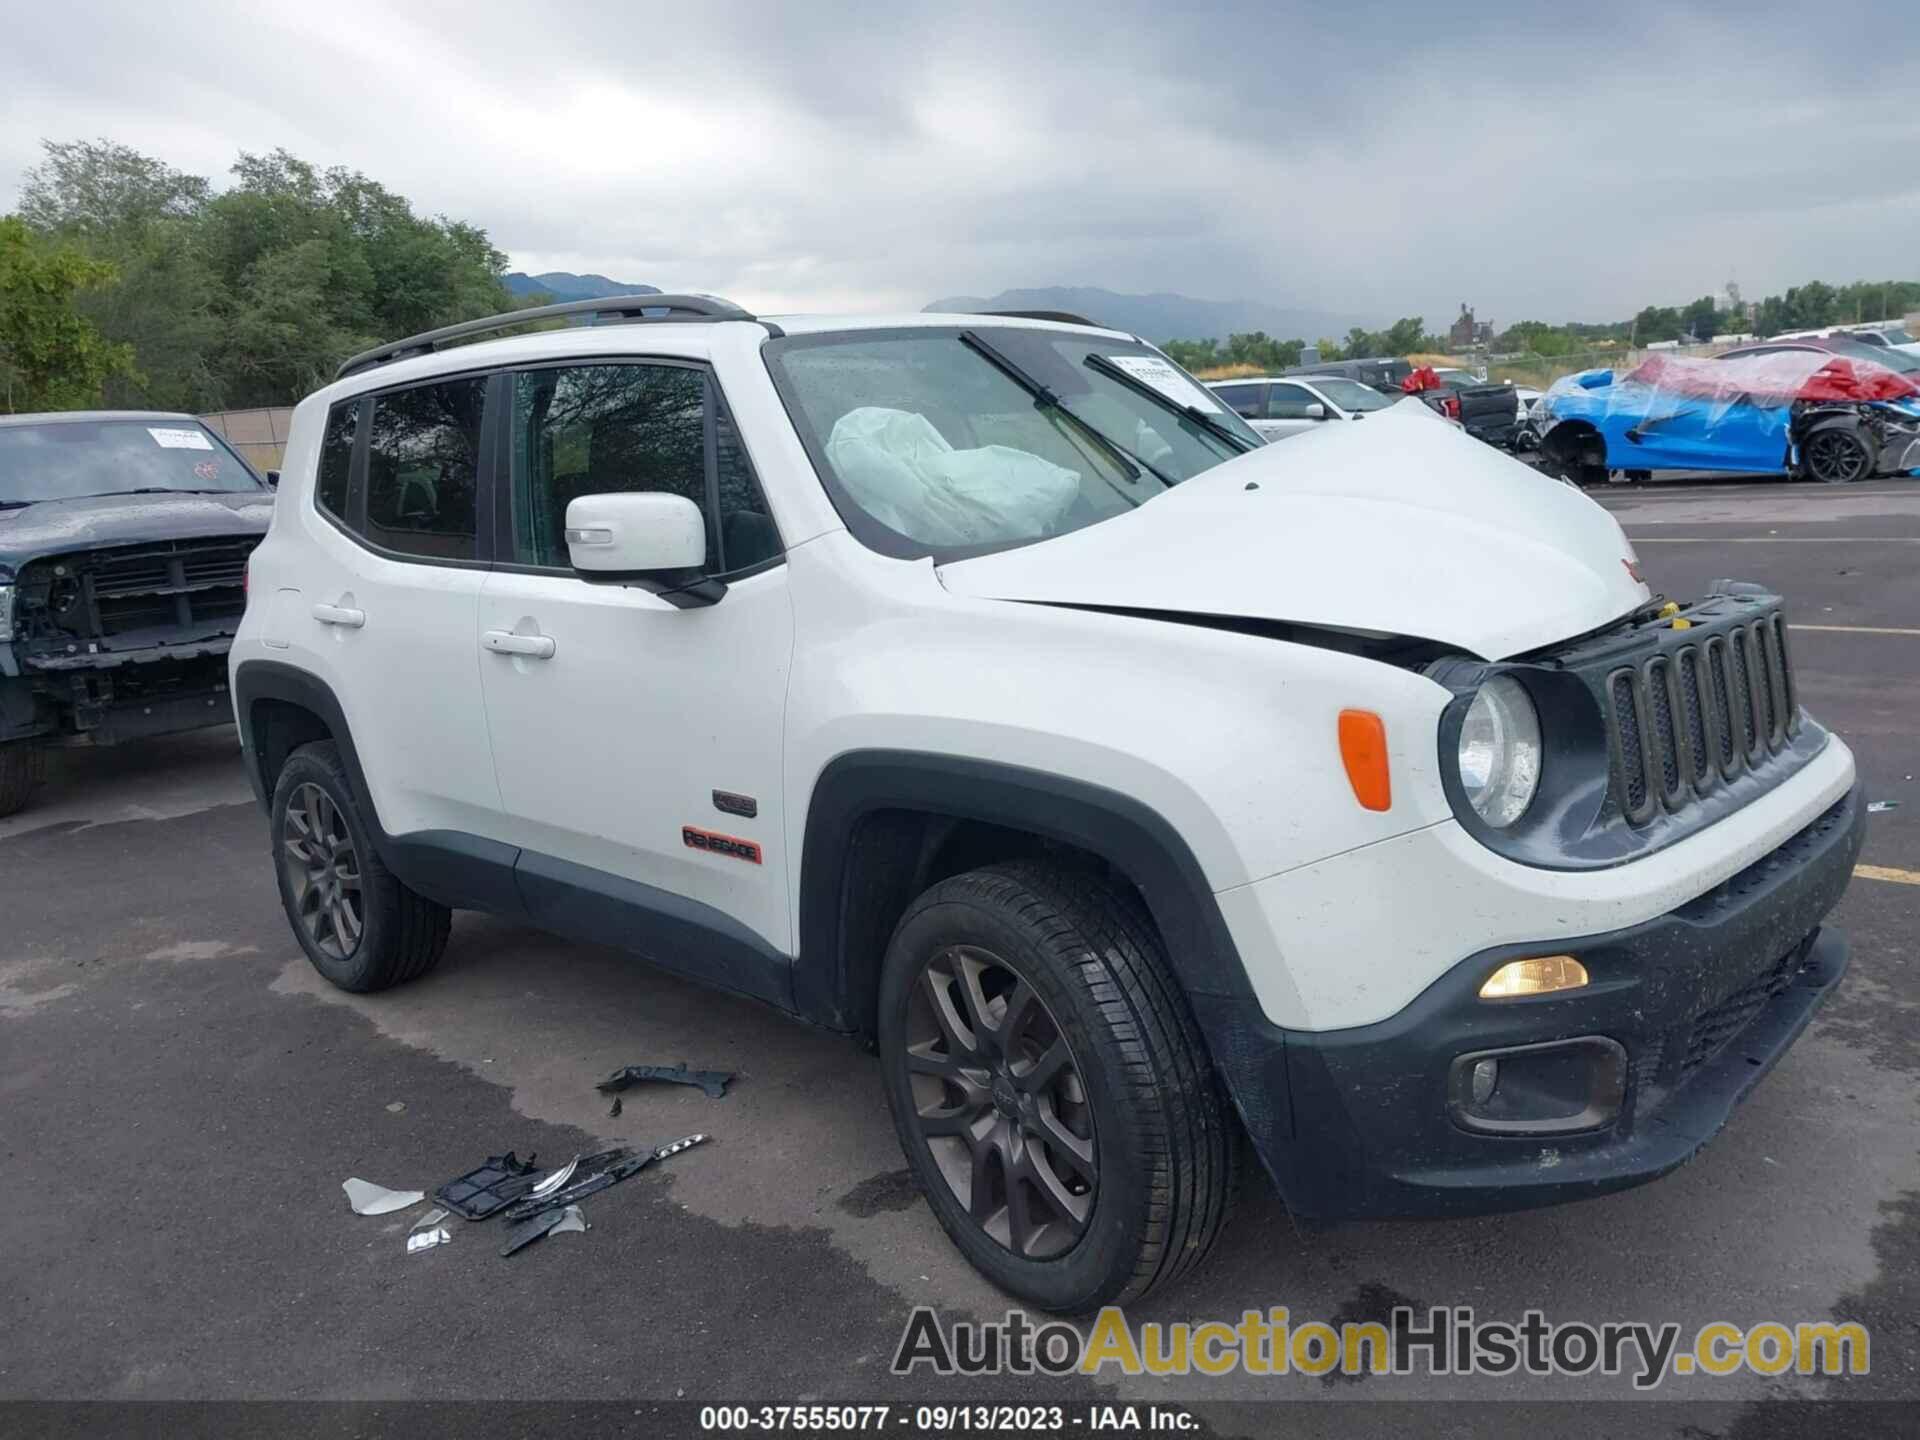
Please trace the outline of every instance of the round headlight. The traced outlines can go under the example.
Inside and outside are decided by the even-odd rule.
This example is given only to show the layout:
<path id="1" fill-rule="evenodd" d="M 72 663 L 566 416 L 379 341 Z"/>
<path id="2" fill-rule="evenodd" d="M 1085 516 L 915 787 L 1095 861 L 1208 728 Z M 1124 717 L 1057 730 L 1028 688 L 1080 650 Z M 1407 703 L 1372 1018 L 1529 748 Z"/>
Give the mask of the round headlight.
<path id="1" fill-rule="evenodd" d="M 1536 710 L 1523 686 L 1508 676 L 1498 676 L 1479 688 L 1467 712 L 1459 737 L 1458 771 L 1467 796 L 1481 818 L 1496 829 L 1509 826 L 1525 813 L 1537 790 L 1541 761 L 1541 734 Z"/>

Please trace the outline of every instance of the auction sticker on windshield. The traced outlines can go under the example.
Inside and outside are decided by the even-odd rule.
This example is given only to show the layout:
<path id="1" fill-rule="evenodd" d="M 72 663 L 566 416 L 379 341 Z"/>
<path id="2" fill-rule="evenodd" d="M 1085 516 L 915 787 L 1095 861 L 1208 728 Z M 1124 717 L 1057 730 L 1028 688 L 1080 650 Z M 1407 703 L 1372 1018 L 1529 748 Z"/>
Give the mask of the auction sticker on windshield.
<path id="1" fill-rule="evenodd" d="M 212 450 L 213 446 L 204 432 L 196 429 L 179 428 L 147 427 L 149 433 L 161 448 L 178 449 Z"/>
<path id="2" fill-rule="evenodd" d="M 1208 413 L 1220 413 L 1220 407 L 1209 392 L 1190 381 L 1168 362 L 1153 356 L 1115 354 L 1102 357 L 1108 362 L 1182 406 L 1194 406 Z"/>

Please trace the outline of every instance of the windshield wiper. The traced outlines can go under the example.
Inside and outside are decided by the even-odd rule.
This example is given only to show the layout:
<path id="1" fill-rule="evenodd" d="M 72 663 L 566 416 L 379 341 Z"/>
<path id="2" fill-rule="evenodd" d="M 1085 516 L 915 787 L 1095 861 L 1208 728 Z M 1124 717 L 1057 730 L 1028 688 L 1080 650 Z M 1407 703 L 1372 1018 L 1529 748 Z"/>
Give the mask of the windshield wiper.
<path id="1" fill-rule="evenodd" d="M 1033 397 L 1038 405 L 1057 414 L 1094 441 L 1122 470 L 1129 482 L 1137 483 L 1143 469 L 1170 489 L 1176 482 L 1141 457 L 1123 448 L 1100 430 L 1064 405 L 1052 389 L 1028 373 L 1011 358 L 973 331 L 965 331 L 959 336 L 960 342 L 983 356 Z"/>
<path id="2" fill-rule="evenodd" d="M 1191 403 L 1184 405 L 1097 353 L 1088 353 L 1084 364 L 1100 373 L 1116 380 L 1162 407 L 1192 421 L 1230 444 L 1240 453 L 1247 453 L 1256 447 L 1199 406 Z"/>

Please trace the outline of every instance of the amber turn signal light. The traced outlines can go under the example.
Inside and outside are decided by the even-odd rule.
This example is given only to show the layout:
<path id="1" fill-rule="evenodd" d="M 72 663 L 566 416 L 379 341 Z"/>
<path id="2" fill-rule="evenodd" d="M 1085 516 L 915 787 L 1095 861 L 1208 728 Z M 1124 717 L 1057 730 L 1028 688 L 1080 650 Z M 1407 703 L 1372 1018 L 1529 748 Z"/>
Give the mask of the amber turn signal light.
<path id="1" fill-rule="evenodd" d="M 1356 798 L 1364 809 L 1383 812 L 1391 807 L 1391 786 L 1384 724 L 1379 714 L 1369 711 L 1346 708 L 1338 716 L 1338 736 L 1343 763 Z"/>
<path id="2" fill-rule="evenodd" d="M 1580 988 L 1589 984 L 1589 976 L 1583 964 L 1570 955 L 1554 955 L 1512 961 L 1500 966 L 1482 985 L 1479 992 L 1481 999 L 1500 999 L 1533 996 Z"/>

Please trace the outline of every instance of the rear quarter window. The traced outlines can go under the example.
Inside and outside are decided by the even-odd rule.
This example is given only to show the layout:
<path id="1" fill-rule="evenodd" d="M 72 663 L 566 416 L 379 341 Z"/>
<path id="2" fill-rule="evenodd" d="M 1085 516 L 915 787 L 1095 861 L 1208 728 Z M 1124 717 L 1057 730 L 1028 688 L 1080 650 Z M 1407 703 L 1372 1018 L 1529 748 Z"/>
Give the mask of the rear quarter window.
<path id="1" fill-rule="evenodd" d="M 348 513 L 348 491 L 353 451 L 363 402 L 356 399 L 335 405 L 330 412 L 322 441 L 315 493 L 317 505 L 344 523 Z"/>

